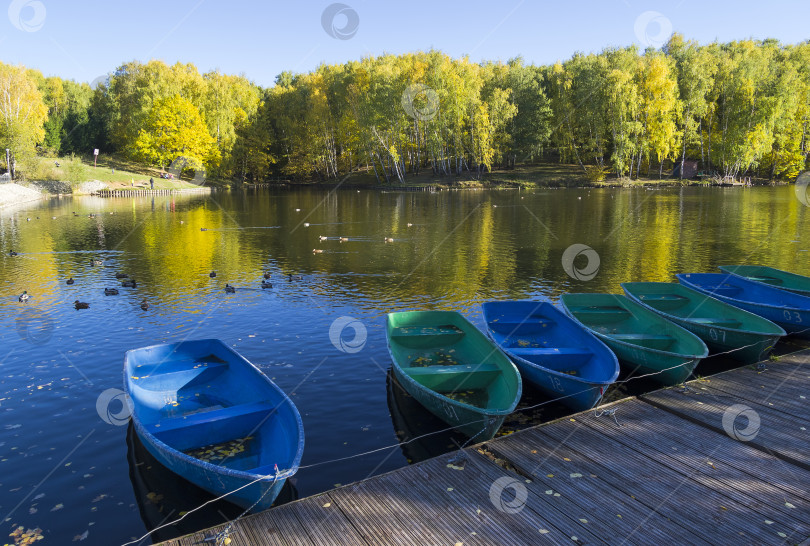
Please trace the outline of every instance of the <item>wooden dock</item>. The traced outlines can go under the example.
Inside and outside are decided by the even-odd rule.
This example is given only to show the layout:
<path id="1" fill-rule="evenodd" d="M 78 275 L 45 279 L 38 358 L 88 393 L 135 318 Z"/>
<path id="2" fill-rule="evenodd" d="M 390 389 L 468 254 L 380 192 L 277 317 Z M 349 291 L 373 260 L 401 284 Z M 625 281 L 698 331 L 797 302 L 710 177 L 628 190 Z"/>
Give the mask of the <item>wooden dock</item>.
<path id="1" fill-rule="evenodd" d="M 211 193 L 212 189 L 210 186 L 201 186 L 194 188 L 159 189 L 131 188 L 133 189 L 100 190 L 96 191 L 92 195 L 100 197 L 126 197 L 143 196 L 166 195 L 193 193 Z"/>
<path id="2" fill-rule="evenodd" d="M 700 544 L 808 544 L 810 535 L 810 353 L 809 349 L 764 364 L 764 370 L 746 367 L 610 404 L 616 416 L 585 412 L 465 449 L 463 470 L 448 466 L 459 454 L 452 453 L 244 518 L 232 526 L 231 546 L 261 544 L 281 545 L 388 544 L 421 545 L 566 544 L 640 544 L 659 543 Z M 224 528 L 220 526 L 167 542 L 177 546 L 213 544 L 204 540 Z"/>

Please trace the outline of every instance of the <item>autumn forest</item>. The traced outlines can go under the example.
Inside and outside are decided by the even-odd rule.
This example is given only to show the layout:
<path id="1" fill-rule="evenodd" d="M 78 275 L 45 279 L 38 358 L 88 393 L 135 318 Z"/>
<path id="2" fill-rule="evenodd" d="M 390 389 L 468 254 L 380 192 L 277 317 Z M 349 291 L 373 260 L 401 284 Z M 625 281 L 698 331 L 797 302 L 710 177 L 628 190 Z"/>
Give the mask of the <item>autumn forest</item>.
<path id="1" fill-rule="evenodd" d="M 589 179 L 658 177 L 683 159 L 697 159 L 700 171 L 718 176 L 793 179 L 810 160 L 810 41 L 788 46 L 772 40 L 700 45 L 675 34 L 662 49 L 608 48 L 597 54 L 579 54 L 549 66 L 526 65 L 519 57 L 506 62 L 475 63 L 466 58 L 454 59 L 438 51 L 370 57 L 337 65 L 323 65 L 308 74 L 281 73 L 271 88 L 262 88 L 243 75 L 229 75 L 214 71 L 201 74 L 193 64 L 129 61 L 90 85 L 43 75 L 34 69 L 0 63 L 0 149 L 10 149 L 9 161 L 0 157 L 0 164 L 22 179 L 40 156 L 88 155 L 95 149 L 163 169 L 182 157 L 186 168 L 206 171 L 209 178 L 225 181 L 252 182 L 280 179 L 336 181 L 353 172 L 365 171 L 382 183 L 400 183 L 419 173 L 480 178 L 490 171 L 538 161 L 556 161 L 577 165 Z"/>

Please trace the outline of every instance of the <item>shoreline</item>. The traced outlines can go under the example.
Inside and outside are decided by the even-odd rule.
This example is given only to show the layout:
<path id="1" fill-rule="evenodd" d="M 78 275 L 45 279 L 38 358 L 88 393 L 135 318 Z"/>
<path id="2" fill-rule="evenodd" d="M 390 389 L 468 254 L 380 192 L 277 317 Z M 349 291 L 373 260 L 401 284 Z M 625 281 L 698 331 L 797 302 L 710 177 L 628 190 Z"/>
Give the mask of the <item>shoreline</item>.
<path id="1" fill-rule="evenodd" d="M 14 183 L 9 183 L 5 184 L 0 184 L 0 209 L 15 205 L 19 205 L 40 200 L 47 196 L 43 192 L 24 186 Z"/>

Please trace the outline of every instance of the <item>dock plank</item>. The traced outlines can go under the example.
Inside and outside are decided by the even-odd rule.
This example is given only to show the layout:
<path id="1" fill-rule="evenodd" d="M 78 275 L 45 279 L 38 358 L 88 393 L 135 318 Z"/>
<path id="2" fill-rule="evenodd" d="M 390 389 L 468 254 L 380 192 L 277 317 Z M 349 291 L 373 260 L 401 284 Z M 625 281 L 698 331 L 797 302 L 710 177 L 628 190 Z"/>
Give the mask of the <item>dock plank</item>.
<path id="1" fill-rule="evenodd" d="M 558 444 L 559 448 L 579 453 L 583 464 L 577 472 L 585 476 L 589 473 L 609 482 L 616 488 L 634 496 L 646 504 L 650 509 L 684 525 L 702 529 L 701 537 L 713 541 L 720 541 L 724 537 L 740 536 L 746 540 L 772 541 L 773 535 L 764 523 L 751 522 L 747 508 L 721 494 L 694 481 L 694 474 L 683 474 L 649 457 L 647 453 L 626 447 L 615 439 L 607 438 L 584 425 L 574 427 L 553 425 L 542 429 L 542 434 L 551 445 Z M 611 461 L 605 461 L 598 456 L 602 453 L 611 453 Z M 711 521 L 711 527 L 706 526 L 707 521 Z"/>
<path id="2" fill-rule="evenodd" d="M 235 522 L 231 546 L 254 544 L 293 546 L 345 544 L 350 546 L 448 544 L 452 545 L 533 544 L 669 543 L 676 537 L 679 543 L 701 545 L 716 543 L 810 544 L 810 461 L 806 454 L 810 439 L 810 419 L 803 411 L 810 396 L 810 349 L 755 366 L 744 367 L 687 383 L 683 388 L 668 388 L 611 404 L 618 423 L 608 416 L 585 412 L 466 448 L 463 465 L 456 460 L 458 453 L 448 454 L 253 515 Z M 743 441 L 725 432 L 723 417 L 730 407 L 741 404 L 753 409 L 761 421 L 756 435 Z M 225 526 L 220 526 L 166 542 L 173 546 L 198 546 Z M 526 492 L 523 502 L 497 495 L 503 485 Z"/>
<path id="3" fill-rule="evenodd" d="M 743 408 L 733 408 L 737 404 L 750 407 L 755 406 L 756 415 L 760 422 L 755 428 L 756 436 L 747 443 L 752 446 L 762 449 L 803 468 L 810 470 L 810 462 L 807 457 L 810 423 L 807 418 L 801 419 L 769 407 L 729 395 L 721 399 L 708 390 L 669 388 L 642 395 L 640 399 L 694 422 L 700 423 L 721 433 L 725 433 L 723 422 L 724 416 L 742 432 L 749 427 L 743 418 L 737 416 L 738 423 L 733 417 L 736 411 Z"/>
<path id="4" fill-rule="evenodd" d="M 581 419 L 584 425 L 610 437 L 639 452 L 647 452 L 650 457 L 690 478 L 693 482 L 701 484 L 731 499 L 748 508 L 751 515 L 760 514 L 764 520 L 769 520 L 781 525 L 780 531 L 790 535 L 810 535 L 810 501 L 803 495 L 789 495 L 783 490 L 764 481 L 762 476 L 751 475 L 721 461 L 722 452 L 738 450 L 740 442 L 727 438 L 725 442 L 718 434 L 715 446 L 708 449 L 697 448 L 690 442 L 680 442 L 671 437 L 659 434 L 651 434 L 648 423 L 655 417 L 656 410 L 640 401 L 632 401 L 627 404 L 627 411 L 620 428 L 610 421 L 594 419 Z M 689 438 L 700 433 L 702 428 L 681 421 L 672 424 L 682 433 L 686 430 Z M 794 508 L 788 508 L 785 503 L 789 501 Z"/>

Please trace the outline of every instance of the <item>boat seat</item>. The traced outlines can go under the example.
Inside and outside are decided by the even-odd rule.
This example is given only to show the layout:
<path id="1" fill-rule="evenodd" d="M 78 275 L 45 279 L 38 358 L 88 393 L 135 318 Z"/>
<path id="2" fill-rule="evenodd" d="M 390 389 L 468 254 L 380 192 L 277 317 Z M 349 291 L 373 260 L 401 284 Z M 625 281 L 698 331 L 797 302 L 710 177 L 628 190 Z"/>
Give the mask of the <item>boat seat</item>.
<path id="1" fill-rule="evenodd" d="M 146 429 L 153 434 L 165 433 L 176 430 L 204 424 L 215 423 L 236 417 L 243 417 L 251 414 L 266 413 L 272 411 L 278 405 L 269 401 L 258 402 L 245 404 L 240 404 L 224 408 L 197 411 L 186 415 L 162 419 L 159 423 L 145 425 Z"/>
<path id="2" fill-rule="evenodd" d="M 700 318 L 688 317 L 686 320 L 697 323 L 703 325 L 710 326 L 714 326 L 724 328 L 738 328 L 743 324 L 739 321 L 731 319 L 711 318 Z"/>
<path id="3" fill-rule="evenodd" d="M 390 335 L 391 340 L 405 347 L 426 349 L 432 347 L 446 347 L 459 342 L 465 336 L 465 332 L 459 328 L 453 325 L 443 325 L 439 326 L 432 326 L 422 327 L 418 326 L 393 328 Z"/>
<path id="4" fill-rule="evenodd" d="M 445 326 L 413 327 L 398 327 L 392 329 L 391 337 L 394 338 L 422 337 L 427 336 L 431 337 L 449 335 L 464 335 L 464 332 L 459 328 L 452 325 L 443 325 Z"/>
<path id="5" fill-rule="evenodd" d="M 155 391 L 176 391 L 188 386 L 209 380 L 225 371 L 230 365 L 225 361 L 218 362 L 203 361 L 199 359 L 168 360 L 159 365 L 149 366 L 136 366 L 132 372 L 131 380 L 133 385 L 146 390 Z M 138 375 L 145 371 L 146 375 Z"/>
<path id="6" fill-rule="evenodd" d="M 647 348 L 661 350 L 666 350 L 676 341 L 674 337 L 664 334 L 660 335 L 654 334 L 605 334 L 613 339 L 641 346 Z"/>
<path id="7" fill-rule="evenodd" d="M 748 280 L 761 282 L 773 285 L 783 285 L 783 280 L 775 277 L 769 276 L 745 276 Z"/>
<path id="8" fill-rule="evenodd" d="M 627 319 L 632 315 L 629 311 L 619 306 L 581 306 L 570 308 L 571 312 L 579 319 L 589 323 L 602 324 L 606 323 L 619 322 Z"/>
<path id="9" fill-rule="evenodd" d="M 522 357 L 531 356 L 552 356 L 556 355 L 575 356 L 592 356 L 593 352 L 589 350 L 580 348 L 564 347 L 544 348 L 540 347 L 536 348 L 530 347 L 512 347 L 505 349 L 509 352 Z"/>
<path id="10" fill-rule="evenodd" d="M 406 373 L 411 376 L 446 374 L 492 372 L 500 372 L 500 369 L 495 364 L 487 363 L 476 365 L 435 366 L 416 367 L 402 368 Z"/>
<path id="11" fill-rule="evenodd" d="M 487 325 L 491 330 L 500 333 L 510 335 L 523 335 L 535 332 L 540 328 L 549 328 L 557 324 L 554 320 L 538 316 L 530 316 L 522 320 L 489 321 Z"/>
<path id="12" fill-rule="evenodd" d="M 406 374 L 425 387 L 436 392 L 452 392 L 458 390 L 471 390 L 484 388 L 503 372 L 495 364 L 484 363 L 479 365 L 435 366 L 411 368 L 402 368 Z"/>
<path id="13" fill-rule="evenodd" d="M 685 301 L 689 301 L 689 298 L 675 294 L 644 294 L 640 296 L 640 300 L 647 302 L 668 302 Z"/>
<path id="14" fill-rule="evenodd" d="M 711 293 L 712 294 L 717 294 L 722 296 L 733 297 L 740 293 L 741 291 L 740 287 L 717 285 L 710 285 L 706 286 L 701 286 L 702 289 Z"/>

